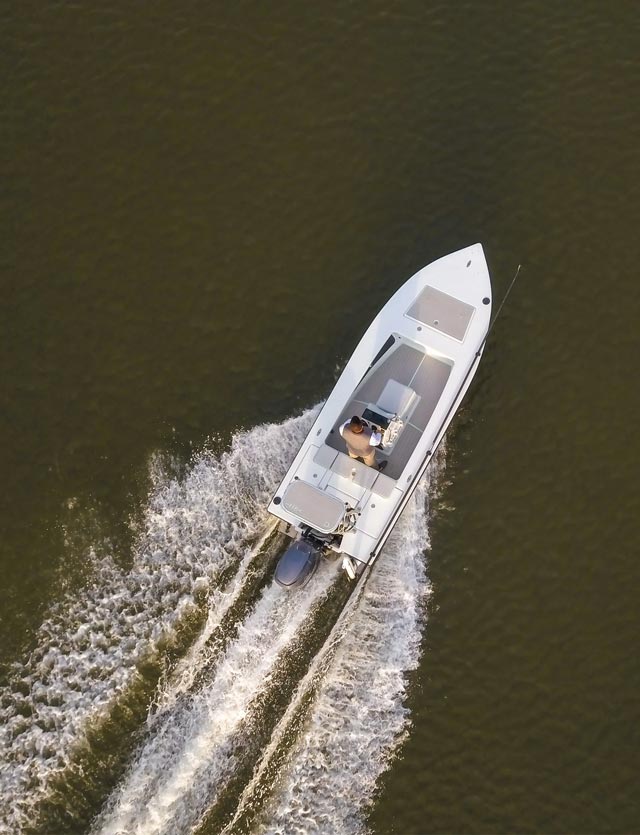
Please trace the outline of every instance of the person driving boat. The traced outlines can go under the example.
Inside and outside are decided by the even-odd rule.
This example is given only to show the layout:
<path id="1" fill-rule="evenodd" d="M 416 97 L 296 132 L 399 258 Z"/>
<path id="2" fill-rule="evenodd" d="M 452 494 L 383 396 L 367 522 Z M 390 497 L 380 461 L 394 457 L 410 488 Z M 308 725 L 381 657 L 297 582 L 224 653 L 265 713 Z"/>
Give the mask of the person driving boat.
<path id="1" fill-rule="evenodd" d="M 376 466 L 375 459 L 375 447 L 380 447 L 382 440 L 382 434 L 375 428 L 370 427 L 363 419 L 356 415 L 341 426 L 339 430 L 346 444 L 348 453 L 351 458 L 362 458 L 365 464 L 372 467 Z M 378 466 L 379 471 L 383 469 L 387 462 L 383 461 Z"/>

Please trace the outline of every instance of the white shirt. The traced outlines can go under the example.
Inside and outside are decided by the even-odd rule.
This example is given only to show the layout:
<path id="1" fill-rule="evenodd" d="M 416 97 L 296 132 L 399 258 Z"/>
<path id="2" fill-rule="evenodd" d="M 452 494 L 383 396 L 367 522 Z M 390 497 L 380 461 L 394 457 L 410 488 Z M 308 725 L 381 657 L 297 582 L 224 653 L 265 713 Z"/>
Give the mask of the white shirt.
<path id="1" fill-rule="evenodd" d="M 372 429 L 372 427 L 368 427 L 372 430 L 369 442 L 369 446 L 377 446 L 381 443 L 382 439 L 382 434 Z M 343 436 L 343 430 L 350 425 L 351 420 L 347 420 L 339 429 L 341 436 Z"/>

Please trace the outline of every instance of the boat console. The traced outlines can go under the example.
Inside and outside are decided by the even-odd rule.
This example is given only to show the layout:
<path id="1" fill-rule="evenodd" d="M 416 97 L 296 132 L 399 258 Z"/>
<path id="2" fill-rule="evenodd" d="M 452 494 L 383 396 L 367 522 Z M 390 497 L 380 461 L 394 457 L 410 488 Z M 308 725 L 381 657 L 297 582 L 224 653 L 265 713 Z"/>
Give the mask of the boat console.
<path id="1" fill-rule="evenodd" d="M 363 411 L 362 418 L 380 429 L 383 435 L 381 448 L 387 455 L 392 451 L 420 398 L 413 389 L 390 378 L 386 383 L 382 393 L 375 404 L 369 404 Z"/>

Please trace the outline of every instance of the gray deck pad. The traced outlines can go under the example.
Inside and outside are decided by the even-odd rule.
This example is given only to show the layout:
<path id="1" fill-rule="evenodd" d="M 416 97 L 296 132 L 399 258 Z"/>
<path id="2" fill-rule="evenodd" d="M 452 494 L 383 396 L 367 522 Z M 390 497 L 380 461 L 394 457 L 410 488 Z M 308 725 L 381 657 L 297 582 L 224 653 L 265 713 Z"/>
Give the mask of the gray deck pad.
<path id="1" fill-rule="evenodd" d="M 344 504 L 338 499 L 301 480 L 295 480 L 288 485 L 285 491 L 282 502 L 284 509 L 298 517 L 312 527 L 322 532 L 327 533 L 334 531 L 340 523 L 344 515 Z"/>
<path id="2" fill-rule="evenodd" d="M 396 485 L 395 480 L 380 473 L 379 473 L 375 481 L 372 489 L 374 493 L 384 498 L 390 498 Z"/>
<path id="3" fill-rule="evenodd" d="M 452 370 L 452 366 L 426 354 L 410 385 L 420 396 L 420 400 L 410 417 L 410 423 L 422 432 L 426 427 L 440 398 Z"/>
<path id="4" fill-rule="evenodd" d="M 414 390 L 420 399 L 395 445 L 388 455 L 382 450 L 376 449 L 376 463 L 387 460 L 387 466 L 384 471 L 385 477 L 398 480 L 429 421 L 451 374 L 452 365 L 405 344 L 399 344 L 378 367 L 368 373 L 355 391 L 353 397 L 341 413 L 334 427 L 325 440 L 326 444 L 333 449 L 345 453 L 346 445 L 339 432 L 339 427 L 355 414 L 361 416 L 369 403 L 375 404 L 382 393 L 388 380 L 392 379 Z"/>
<path id="5" fill-rule="evenodd" d="M 327 446 L 325 443 L 321 447 L 317 448 L 313 447 L 317 450 L 314 457 L 314 462 L 326 469 L 330 469 L 338 454 L 336 450 Z"/>
<path id="6" fill-rule="evenodd" d="M 463 341 L 470 321 L 475 311 L 474 307 L 428 285 L 408 310 L 406 315 L 422 323 L 458 340 Z"/>
<path id="7" fill-rule="evenodd" d="M 374 370 L 365 375 L 354 394 L 354 398 L 366 402 L 376 403 L 382 393 L 387 381 L 392 378 L 402 385 L 408 386 L 425 355 L 424 352 L 405 344 L 401 343 L 386 355 L 386 359 Z"/>

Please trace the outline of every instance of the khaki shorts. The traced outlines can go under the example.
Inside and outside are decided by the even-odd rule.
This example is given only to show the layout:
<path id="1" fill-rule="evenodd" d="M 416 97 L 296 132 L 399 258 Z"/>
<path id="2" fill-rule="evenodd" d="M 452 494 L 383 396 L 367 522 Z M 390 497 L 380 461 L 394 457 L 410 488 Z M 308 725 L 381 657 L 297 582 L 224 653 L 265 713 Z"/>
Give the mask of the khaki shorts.
<path id="1" fill-rule="evenodd" d="M 362 457 L 366 465 L 371 466 L 375 466 L 375 450 L 372 449 L 370 453 L 365 456 L 360 456 L 353 454 L 349 451 L 349 457 L 357 459 Z"/>

